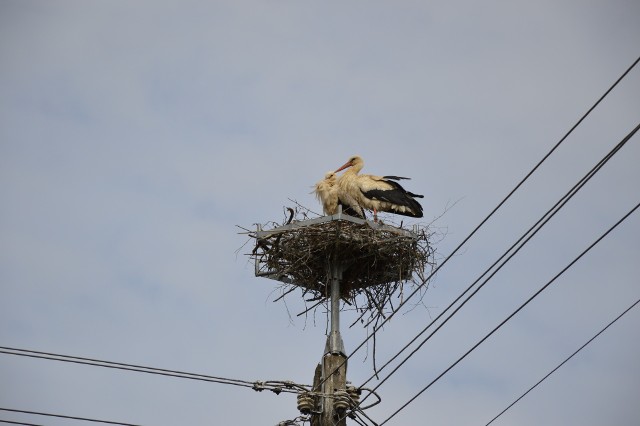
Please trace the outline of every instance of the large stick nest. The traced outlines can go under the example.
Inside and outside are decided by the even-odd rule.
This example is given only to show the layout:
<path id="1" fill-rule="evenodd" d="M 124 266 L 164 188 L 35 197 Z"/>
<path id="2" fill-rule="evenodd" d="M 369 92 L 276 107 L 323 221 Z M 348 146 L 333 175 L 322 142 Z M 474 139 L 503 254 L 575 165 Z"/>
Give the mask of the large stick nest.
<path id="1" fill-rule="evenodd" d="M 394 309 L 393 296 L 401 297 L 403 287 L 407 282 L 413 287 L 418 286 L 426 288 L 425 278 L 435 265 L 435 251 L 430 242 L 431 234 L 427 227 L 414 226 L 411 230 L 398 225 L 379 222 L 365 221 L 343 216 L 323 217 L 309 219 L 307 212 L 289 208 L 290 216 L 281 223 L 271 222 L 266 225 L 259 225 L 257 231 L 248 233 L 255 241 L 255 246 L 250 255 L 256 266 L 256 275 L 282 281 L 282 294 L 287 294 L 299 287 L 303 289 L 303 296 L 311 294 L 307 301 L 320 301 L 317 305 L 329 298 L 330 278 L 329 264 L 334 261 L 342 267 L 341 297 L 347 304 L 354 304 L 364 317 L 367 311 L 373 319 Z M 365 295 L 365 301 L 357 301 L 359 295 Z"/>

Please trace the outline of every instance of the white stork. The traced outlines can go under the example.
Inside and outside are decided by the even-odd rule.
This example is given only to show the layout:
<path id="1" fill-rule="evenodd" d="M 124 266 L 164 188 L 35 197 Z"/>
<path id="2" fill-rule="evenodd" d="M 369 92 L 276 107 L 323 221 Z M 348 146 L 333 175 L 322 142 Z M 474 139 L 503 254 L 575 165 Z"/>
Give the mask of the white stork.
<path id="1" fill-rule="evenodd" d="M 356 203 L 352 204 L 346 204 L 339 199 L 336 172 L 330 171 L 325 174 L 325 178 L 315 184 L 315 192 L 316 196 L 323 206 L 323 211 L 325 215 L 332 215 L 337 213 L 339 204 L 343 205 L 343 212 L 350 215 L 364 218 L 364 210 Z"/>
<path id="2" fill-rule="evenodd" d="M 422 207 L 415 198 L 424 197 L 407 191 L 396 181 L 409 178 L 390 176 L 359 175 L 360 170 L 364 167 L 364 162 L 360 156 L 353 156 L 342 166 L 334 172 L 338 172 L 347 169 L 339 179 L 337 184 L 338 188 L 338 196 L 341 202 L 350 205 L 354 202 L 357 206 L 374 211 L 374 221 L 378 210 L 418 218 L 424 216 Z"/>

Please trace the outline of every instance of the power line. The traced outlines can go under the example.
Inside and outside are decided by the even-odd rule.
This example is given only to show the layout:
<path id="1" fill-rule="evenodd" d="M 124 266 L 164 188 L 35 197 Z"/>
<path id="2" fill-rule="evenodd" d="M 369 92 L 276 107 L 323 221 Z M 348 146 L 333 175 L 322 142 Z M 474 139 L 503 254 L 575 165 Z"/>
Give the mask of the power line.
<path id="1" fill-rule="evenodd" d="M 43 425 L 30 423 L 26 423 L 22 422 L 12 421 L 0 419 L 0 423 L 14 424 L 18 425 L 31 426 L 45 426 Z"/>
<path id="2" fill-rule="evenodd" d="M 551 155 L 566 139 L 619 83 L 640 61 L 640 56 L 633 63 L 614 83 L 569 130 L 543 157 L 507 195 L 473 230 L 444 260 L 424 281 L 426 282 L 454 255 L 502 206 L 529 178 Z M 377 327 L 377 331 L 416 293 L 417 289 L 410 294 L 386 320 Z"/>
<path id="3" fill-rule="evenodd" d="M 118 422 L 102 420 L 80 417 L 64 415 L 48 413 L 39 412 L 23 410 L 4 408 L 0 408 L 0 411 L 4 411 L 18 413 L 34 415 L 53 417 L 91 422 L 108 424 L 126 426 L 141 426 L 135 424 Z"/>
<path id="4" fill-rule="evenodd" d="M 633 308 L 639 303 L 640 303 L 640 299 L 639 299 L 609 323 L 590 339 L 546 375 L 503 410 L 501 412 L 485 425 L 486 426 L 490 425 L 492 423 L 513 406 L 539 385 L 583 349 L 624 315 Z"/>
<path id="5" fill-rule="evenodd" d="M 173 377 L 246 387 L 250 388 L 257 391 L 269 390 L 277 394 L 282 392 L 293 393 L 299 393 L 300 390 L 306 390 L 310 386 L 297 384 L 290 381 L 256 381 L 252 382 L 238 379 L 232 379 L 193 373 L 128 364 L 95 359 L 50 353 L 38 351 L 0 346 L 0 353 L 19 356 L 57 361 L 131 371 Z"/>
<path id="6" fill-rule="evenodd" d="M 404 409 L 412 402 L 416 399 L 449 371 L 485 341 L 512 318 L 529 303 L 547 288 L 558 278 L 571 267 L 581 258 L 604 238 L 640 207 L 640 202 L 612 226 L 564 268 L 542 287 L 492 330 L 473 346 L 450 366 L 416 394 L 380 424 L 382 426 Z"/>
<path id="7" fill-rule="evenodd" d="M 340 368 L 376 334 L 414 295 L 420 291 L 424 284 L 428 282 L 463 246 L 506 202 L 511 197 L 566 139 L 627 75 L 640 61 L 639 56 L 624 72 L 568 131 L 544 156 L 506 196 L 472 231 L 427 277 L 422 284 L 416 287 L 398 306 L 393 312 L 384 319 L 382 323 L 374 327 L 371 334 L 367 336 L 341 364 L 336 367 L 334 374 Z M 324 378 L 318 385 L 322 385 L 328 378 Z M 367 326 L 371 324 L 370 321 Z"/>
<path id="8" fill-rule="evenodd" d="M 377 372 L 381 371 L 397 358 L 401 354 L 434 324 L 454 305 L 519 244 L 520 244 L 491 274 L 447 317 L 408 355 L 380 382 L 373 389 L 374 392 L 384 383 L 410 358 L 419 351 L 426 342 L 437 332 L 441 329 L 448 320 L 452 317 L 517 253 L 593 176 L 621 149 L 640 128 L 640 124 L 633 130 L 606 155 L 581 179 L 550 209 L 530 228 L 482 274 L 460 295 L 443 311 L 376 372 L 363 383 L 362 386 L 366 385 L 370 380 L 377 376 Z M 360 401 L 360 405 L 367 399 L 368 395 Z"/>
<path id="9" fill-rule="evenodd" d="M 373 389 L 375 391 L 430 339 L 450 319 L 504 266 L 508 262 L 516 255 L 558 211 L 605 165 L 631 138 L 640 128 L 640 124 L 633 130 L 604 157 L 550 209 L 468 287 L 465 291 L 461 294 L 445 309 L 432 321 L 376 372 L 361 385 L 364 386 L 408 348 L 450 309 L 485 276 L 508 255 L 509 255 L 453 312 L 441 322 L 435 330 L 430 334 Z M 364 402 L 365 398 L 360 402 Z M 510 255 L 509 253 L 514 250 Z"/>

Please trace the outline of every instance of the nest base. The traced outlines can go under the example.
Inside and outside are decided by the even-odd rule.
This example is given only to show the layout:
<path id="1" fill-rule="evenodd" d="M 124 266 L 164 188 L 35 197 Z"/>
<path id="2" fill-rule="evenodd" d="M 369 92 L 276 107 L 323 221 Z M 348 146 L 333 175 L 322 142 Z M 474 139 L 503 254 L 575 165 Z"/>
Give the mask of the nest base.
<path id="1" fill-rule="evenodd" d="M 252 254 L 255 264 L 255 276 L 271 278 L 287 284 L 301 287 L 316 294 L 318 298 L 327 297 L 329 293 L 330 265 L 334 263 L 340 266 L 343 272 L 341 282 L 341 299 L 350 300 L 367 289 L 391 286 L 409 280 L 417 270 L 423 270 L 430 253 L 426 235 L 414 226 L 413 230 L 368 221 L 339 213 L 335 215 L 294 222 L 266 230 L 259 226 L 255 234 L 256 244 Z"/>

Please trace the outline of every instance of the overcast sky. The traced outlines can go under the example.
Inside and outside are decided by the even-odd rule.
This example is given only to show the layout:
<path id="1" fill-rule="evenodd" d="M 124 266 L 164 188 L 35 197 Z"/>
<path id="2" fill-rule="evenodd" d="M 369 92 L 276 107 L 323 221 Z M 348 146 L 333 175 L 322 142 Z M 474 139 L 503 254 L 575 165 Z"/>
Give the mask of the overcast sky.
<path id="1" fill-rule="evenodd" d="M 311 192 L 314 182 L 356 153 L 364 157 L 366 173 L 408 176 L 407 190 L 424 195 L 425 218 L 404 223 L 428 224 L 445 235 L 435 246 L 441 259 L 448 255 L 640 55 L 640 3 L 634 0 L 556 1 L 135 1 L 0 1 L 0 345 L 248 380 L 288 380 L 310 384 L 325 344 L 325 315 L 295 317 L 305 307 L 298 295 L 273 304 L 277 282 L 256 277 L 246 255 L 252 248 L 238 227 L 281 220 L 292 199 L 319 212 L 320 207 Z M 394 418 L 388 424 L 483 425 L 640 297 L 640 213 L 636 213 L 484 344 Z M 366 413 L 379 424 L 432 380 L 640 201 L 640 136 L 636 135 L 549 224 L 398 372 L 378 390 L 383 402 Z M 149 425 L 272 425 L 297 416 L 295 396 L 215 384 L 0 354 L 0 407 Z M 639 122 L 640 114 L 640 69 L 636 67 L 516 194 L 436 276 L 420 306 L 396 317 L 377 335 L 378 364 L 393 355 L 473 281 Z M 640 308 L 635 308 L 495 423 L 499 425 L 639 425 Z M 373 371 L 364 349 L 349 361 L 348 379 L 359 386 Z M 69 420 L 0 413 L 0 419 L 55 426 L 81 424 Z M 363 328 L 342 330 L 348 353 L 366 337 Z M 342 324 L 350 324 L 355 316 L 347 311 Z"/>

